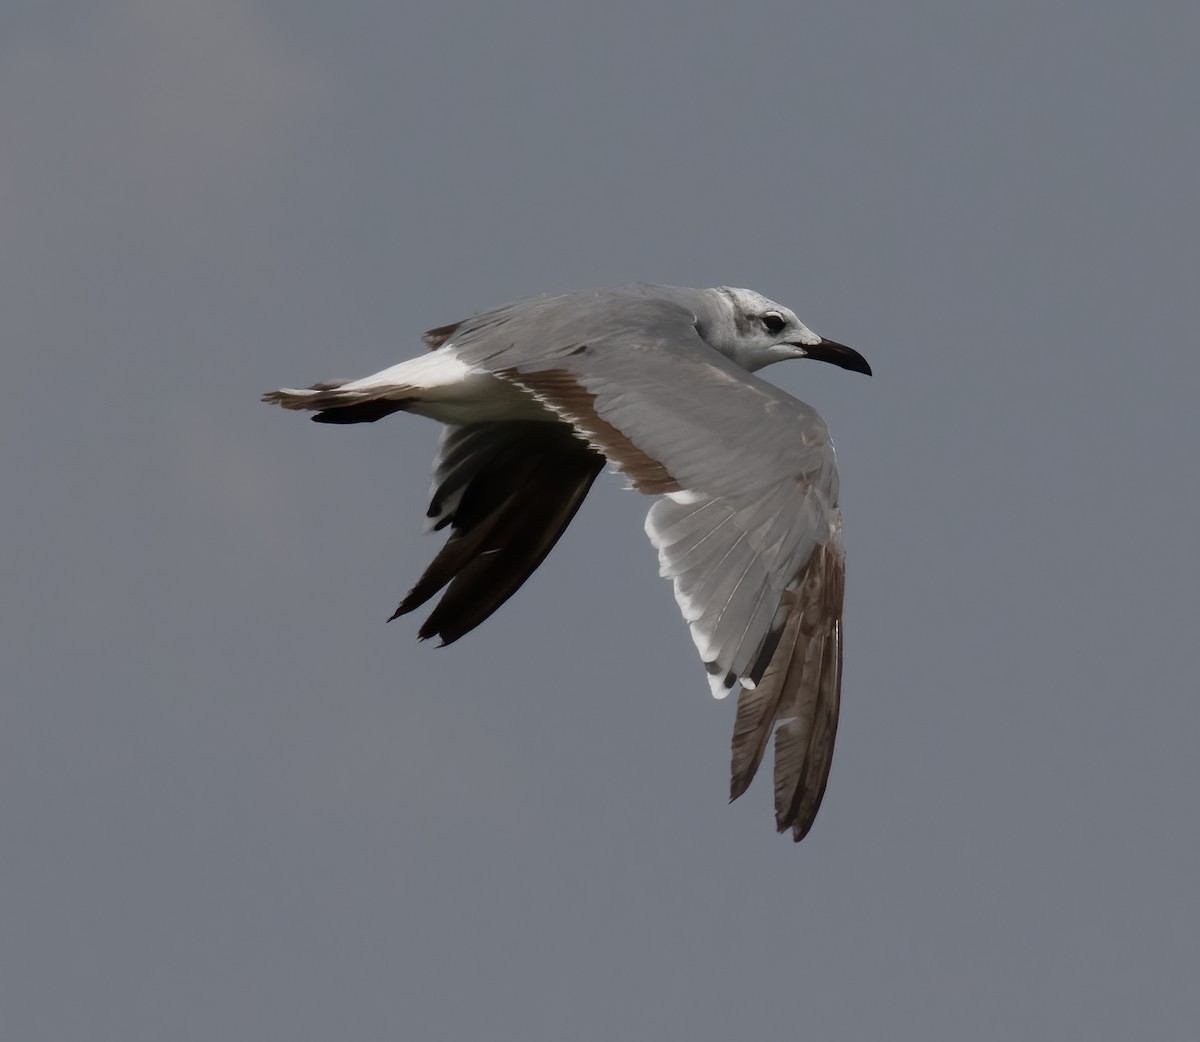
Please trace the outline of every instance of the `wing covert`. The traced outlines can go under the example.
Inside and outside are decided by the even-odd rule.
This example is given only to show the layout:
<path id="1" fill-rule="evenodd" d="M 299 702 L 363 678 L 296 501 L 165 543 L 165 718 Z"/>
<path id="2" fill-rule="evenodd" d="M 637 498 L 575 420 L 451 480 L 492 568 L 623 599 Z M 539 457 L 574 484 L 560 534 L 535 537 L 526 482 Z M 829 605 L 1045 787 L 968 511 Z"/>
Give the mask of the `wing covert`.
<path id="1" fill-rule="evenodd" d="M 567 422 L 644 492 L 664 494 L 647 515 L 646 532 L 658 551 L 661 574 L 669 578 L 717 698 L 739 690 L 732 751 L 731 800 L 750 785 L 772 734 L 776 734 L 775 795 L 777 826 L 800 840 L 812 826 L 827 780 L 840 700 L 842 590 L 844 573 L 836 462 L 825 424 L 813 408 L 751 374 L 708 345 L 697 332 L 694 315 L 676 303 L 646 299 L 623 303 L 624 322 L 614 328 L 611 307 L 602 308 L 606 322 L 590 326 L 575 302 L 571 325 L 555 325 L 555 298 L 537 303 L 536 321 L 526 322 L 521 312 L 492 317 L 477 331 L 466 327 L 452 345 L 460 360 L 524 387 Z"/>

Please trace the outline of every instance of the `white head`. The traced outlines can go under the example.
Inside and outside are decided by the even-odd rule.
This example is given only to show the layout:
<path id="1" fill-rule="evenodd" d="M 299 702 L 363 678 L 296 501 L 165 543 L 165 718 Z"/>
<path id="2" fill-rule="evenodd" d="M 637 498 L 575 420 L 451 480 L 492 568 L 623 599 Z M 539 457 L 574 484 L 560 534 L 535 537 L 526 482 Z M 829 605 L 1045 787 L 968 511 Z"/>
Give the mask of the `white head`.
<path id="1" fill-rule="evenodd" d="M 697 329 L 707 343 L 747 370 L 752 372 L 778 361 L 799 358 L 815 358 L 870 375 L 870 367 L 857 351 L 818 336 L 802 323 L 792 311 L 752 290 L 726 287 L 704 291 L 713 305 L 708 315 L 698 316 Z"/>

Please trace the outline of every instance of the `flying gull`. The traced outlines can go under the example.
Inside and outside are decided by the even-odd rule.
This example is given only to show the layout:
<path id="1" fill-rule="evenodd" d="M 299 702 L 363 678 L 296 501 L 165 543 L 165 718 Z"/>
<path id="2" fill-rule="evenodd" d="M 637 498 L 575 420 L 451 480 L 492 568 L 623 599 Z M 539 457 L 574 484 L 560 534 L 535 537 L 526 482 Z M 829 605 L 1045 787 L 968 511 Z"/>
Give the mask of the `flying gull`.
<path id="1" fill-rule="evenodd" d="M 777 829 L 801 840 L 813 825 L 829 775 L 840 701 L 844 559 L 835 456 L 826 426 L 813 408 L 752 374 L 784 359 L 811 358 L 870 375 L 870 366 L 857 351 L 814 334 L 788 309 L 746 288 L 695 289 L 640 284 L 523 300 L 423 334 L 430 352 L 362 379 L 268 392 L 262 399 L 290 410 L 314 410 L 317 423 L 369 423 L 396 412 L 415 413 L 444 423 L 428 514 L 432 529 L 450 528 L 449 539 L 391 618 L 410 612 L 445 590 L 418 635 L 451 643 L 483 622 L 525 582 L 564 532 L 606 461 L 643 494 L 657 496 L 644 525 L 702 658 L 714 697 L 739 692 L 732 744 L 731 801 L 746 791 L 775 733 L 774 791 Z"/>

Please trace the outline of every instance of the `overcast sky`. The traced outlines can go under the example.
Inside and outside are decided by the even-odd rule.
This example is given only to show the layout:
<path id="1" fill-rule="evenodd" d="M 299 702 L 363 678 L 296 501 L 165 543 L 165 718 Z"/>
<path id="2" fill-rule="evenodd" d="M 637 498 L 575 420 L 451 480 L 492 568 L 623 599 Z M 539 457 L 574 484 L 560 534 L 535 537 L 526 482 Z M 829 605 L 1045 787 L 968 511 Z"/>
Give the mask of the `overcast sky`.
<path id="1" fill-rule="evenodd" d="M 670 1039 L 1193 1039 L 1200 1016 L 1200 768 L 1197 329 L 1200 8 L 1193 2 L 465 3 L 7 0 L 0 8 L 0 294 L 4 352 L 0 781 L 0 1035 L 23 1042 Z M 332 429 L 257 403 L 264 389 L 372 372 L 420 351 L 419 332 L 520 296 L 629 280 L 754 287 L 869 358 L 875 378 L 799 362 L 766 374 L 822 411 L 838 445 L 848 554 L 843 712 L 831 781 L 815 830 L 799 847 L 773 833 L 769 778 L 726 805 L 732 705 L 715 702 L 641 524 L 650 502 L 605 476 L 545 566 L 495 618 L 449 650 L 416 642 L 416 618 L 382 624 L 439 545 L 421 529 L 437 425 L 412 417 Z"/>

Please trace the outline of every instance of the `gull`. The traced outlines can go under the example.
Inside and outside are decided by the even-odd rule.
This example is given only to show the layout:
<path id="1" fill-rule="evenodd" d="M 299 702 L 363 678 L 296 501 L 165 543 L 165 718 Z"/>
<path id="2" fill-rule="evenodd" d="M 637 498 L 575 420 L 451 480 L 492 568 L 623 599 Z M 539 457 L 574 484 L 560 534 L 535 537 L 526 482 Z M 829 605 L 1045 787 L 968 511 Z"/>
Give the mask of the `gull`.
<path id="1" fill-rule="evenodd" d="M 751 290 L 725 287 L 702 289 L 636 284 L 522 300 L 424 333 L 429 353 L 357 380 L 272 391 L 262 399 L 328 424 L 371 423 L 398 411 L 431 418 L 444 424 L 427 515 L 429 528 L 450 530 L 447 542 L 390 618 L 410 612 L 445 590 L 418 634 L 450 644 L 483 622 L 521 586 L 553 548 L 607 462 L 639 492 L 656 497 L 644 526 L 700 654 L 715 698 L 739 693 L 732 742 L 730 801 L 747 791 L 774 733 L 775 826 L 798 841 L 809 833 L 826 789 L 840 706 L 844 553 L 835 454 L 826 426 L 814 408 L 753 374 L 778 360 L 808 358 L 869 375 L 871 367 L 857 351 L 811 332 L 792 311 Z"/>

